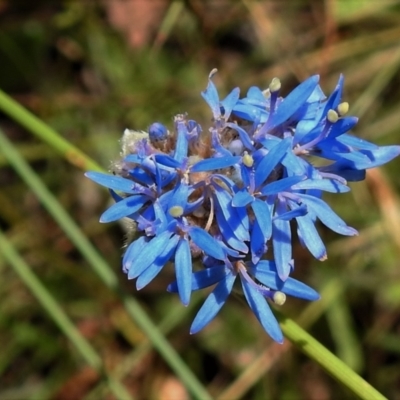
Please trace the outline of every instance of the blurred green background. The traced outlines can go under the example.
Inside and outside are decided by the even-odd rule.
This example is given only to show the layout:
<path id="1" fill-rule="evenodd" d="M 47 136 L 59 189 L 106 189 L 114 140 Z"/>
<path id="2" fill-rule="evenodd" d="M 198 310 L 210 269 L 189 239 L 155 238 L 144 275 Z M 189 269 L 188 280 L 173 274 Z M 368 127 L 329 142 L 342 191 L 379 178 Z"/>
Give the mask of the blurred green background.
<path id="1" fill-rule="evenodd" d="M 400 0 L 363 0 L 213 1 L 123 0 L 41 1 L 1 0 L 0 7 L 0 87 L 106 169 L 119 155 L 119 140 L 125 128 L 143 130 L 156 120 L 171 127 L 174 114 L 186 112 L 205 127 L 211 115 L 199 92 L 206 87 L 208 72 L 215 67 L 220 71 L 214 79 L 222 96 L 238 85 L 244 94 L 251 84 L 266 88 L 273 77 L 281 78 L 284 95 L 309 75 L 319 73 L 325 94 L 333 89 L 340 73 L 345 74 L 345 101 L 350 102 L 350 114 L 361 117 L 354 134 L 382 145 L 400 144 Z M 0 400 L 35 399 L 113 399 L 117 397 L 105 376 L 114 376 L 134 399 L 184 400 L 192 398 L 176 374 L 149 343 L 149 339 L 130 316 L 118 293 L 105 285 L 88 265 L 88 261 L 10 165 L 0 147 L 0 227 L 19 254 L 66 313 L 81 336 L 91 344 L 103 362 L 104 376 L 85 360 L 17 274 L 15 269 L 0 252 Z M 134 281 L 127 281 L 120 268 L 124 231 L 120 224 L 100 225 L 97 220 L 109 201 L 108 193 L 85 178 L 78 168 L 7 116 L 0 112 L 0 127 L 116 273 L 121 287 L 135 297 L 214 399 L 304 399 L 308 400 L 351 399 L 351 394 L 287 341 L 282 345 L 272 343 L 241 299 L 232 298 L 219 315 L 203 332 L 190 337 L 189 326 L 205 294 L 196 294 L 189 308 L 184 308 L 175 296 L 165 293 L 165 287 L 174 277 L 168 269 L 142 292 L 136 292 Z M 346 239 L 319 227 L 328 248 L 329 259 L 321 264 L 295 244 L 296 276 L 320 291 L 323 299 L 313 304 L 289 299 L 280 309 L 302 325 L 316 338 L 390 399 L 400 399 L 400 160 L 369 173 L 365 182 L 351 184 L 351 193 L 327 197 L 334 210 L 361 233 L 356 237 Z"/>

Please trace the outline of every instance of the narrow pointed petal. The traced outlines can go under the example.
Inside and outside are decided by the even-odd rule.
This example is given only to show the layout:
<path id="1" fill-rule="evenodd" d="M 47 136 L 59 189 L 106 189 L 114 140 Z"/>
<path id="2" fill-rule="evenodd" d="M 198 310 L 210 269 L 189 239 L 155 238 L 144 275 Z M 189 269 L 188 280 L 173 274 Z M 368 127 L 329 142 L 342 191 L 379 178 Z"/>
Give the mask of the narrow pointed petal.
<path id="1" fill-rule="evenodd" d="M 130 243 L 126 250 L 123 257 L 122 267 L 124 272 L 128 273 L 137 256 L 149 240 L 147 237 L 143 236 Z"/>
<path id="2" fill-rule="evenodd" d="M 225 99 L 221 101 L 220 105 L 223 107 L 224 111 L 224 117 L 226 121 L 229 117 L 233 109 L 239 98 L 240 93 L 240 89 L 239 88 L 235 88 L 229 93 Z"/>
<path id="3" fill-rule="evenodd" d="M 254 150 L 253 142 L 252 141 L 249 136 L 249 135 L 244 129 L 240 127 L 236 124 L 228 122 L 226 125 L 227 126 L 237 131 L 239 135 L 240 139 L 244 146 L 245 147 L 249 150 Z"/>
<path id="4" fill-rule="evenodd" d="M 191 334 L 194 334 L 198 332 L 211 322 L 215 317 L 223 306 L 232 290 L 233 285 L 236 278 L 236 276 L 229 272 L 218 284 L 211 294 L 209 295 L 204 303 L 198 312 L 191 326 L 190 331 Z"/>
<path id="5" fill-rule="evenodd" d="M 156 259 L 164 250 L 168 243 L 172 233 L 168 231 L 166 231 L 152 239 L 143 246 L 136 257 L 131 259 L 131 265 L 129 269 L 128 275 L 128 279 L 133 279 L 137 277 L 153 263 Z"/>
<path id="6" fill-rule="evenodd" d="M 259 226 L 260 227 L 265 241 L 269 240 L 271 236 L 272 232 L 272 224 L 271 211 L 268 205 L 262 200 L 256 199 L 251 205 L 252 209 L 254 213 Z"/>
<path id="7" fill-rule="evenodd" d="M 286 212 L 280 215 L 274 216 L 273 220 L 278 219 L 280 219 L 288 221 L 292 220 L 294 218 L 306 215 L 308 211 L 307 207 L 304 205 L 299 206 L 296 203 L 292 210 Z"/>
<path id="8" fill-rule="evenodd" d="M 219 98 L 218 92 L 212 80 L 213 75 L 215 74 L 216 70 L 211 71 L 211 72 L 209 76 L 208 85 L 205 91 L 201 92 L 201 94 L 203 98 L 207 103 L 211 109 L 213 114 L 214 118 L 217 119 L 221 116 Z"/>
<path id="9" fill-rule="evenodd" d="M 86 172 L 84 175 L 93 181 L 107 188 L 122 192 L 129 194 L 135 194 L 138 192 L 134 188 L 135 184 L 133 181 L 117 176 L 92 171 L 90 172 Z"/>
<path id="10" fill-rule="evenodd" d="M 357 235 L 358 233 L 355 229 L 348 226 L 327 204 L 322 200 L 313 196 L 302 194 L 298 194 L 301 200 L 308 208 L 311 211 L 321 220 L 321 222 L 332 230 L 340 234 L 350 236 Z"/>
<path id="11" fill-rule="evenodd" d="M 169 241 L 167 245 L 160 256 L 158 256 L 154 262 L 138 276 L 138 278 L 136 282 L 136 286 L 137 290 L 140 290 L 149 284 L 159 273 L 168 261 L 170 260 L 174 253 L 176 247 L 179 240 L 179 235 L 174 235 Z"/>
<path id="12" fill-rule="evenodd" d="M 177 127 L 177 140 L 175 148 L 174 157 L 172 157 L 180 163 L 187 157 L 188 149 L 188 133 L 186 125 L 184 121 L 177 121 L 176 125 Z"/>
<path id="13" fill-rule="evenodd" d="M 195 164 L 191 168 L 191 172 L 201 172 L 227 168 L 239 163 L 242 157 L 239 156 L 227 156 L 222 157 L 218 157 L 210 158 L 202 160 Z"/>
<path id="14" fill-rule="evenodd" d="M 222 213 L 223 217 L 234 233 L 237 239 L 244 241 L 249 240 L 249 234 L 247 229 L 243 225 L 239 214 L 237 208 L 232 206 L 232 198 L 231 194 L 219 186 L 215 185 L 215 198 L 218 205 L 218 209 L 217 213 Z"/>
<path id="15" fill-rule="evenodd" d="M 325 246 L 316 228 L 314 223 L 308 215 L 304 215 L 306 216 L 295 218 L 298 225 L 298 234 L 302 242 L 316 259 L 323 261 L 327 258 L 327 254 Z"/>
<path id="16" fill-rule="evenodd" d="M 235 194 L 232 199 L 232 205 L 235 207 L 244 207 L 254 201 L 254 196 L 250 194 L 246 188 L 244 188 L 235 193 Z"/>
<path id="17" fill-rule="evenodd" d="M 350 189 L 348 186 L 341 183 L 336 180 L 332 179 L 308 179 L 298 183 L 292 186 L 292 190 L 305 190 L 314 189 L 321 190 L 333 193 L 344 193 L 350 191 Z"/>
<path id="18" fill-rule="evenodd" d="M 191 286 L 191 290 L 193 291 L 205 288 L 213 285 L 217 283 L 223 279 L 227 275 L 228 271 L 225 265 L 216 265 L 196 272 L 192 274 Z M 167 290 L 170 292 L 178 292 L 178 286 L 176 281 L 168 285 Z"/>
<path id="19" fill-rule="evenodd" d="M 260 268 L 249 268 L 249 270 L 254 276 L 257 280 L 267 287 L 272 289 L 281 291 L 288 295 L 299 298 L 311 301 L 317 300 L 321 297 L 316 291 L 307 285 L 299 281 L 289 277 L 286 281 L 282 281 L 277 275 L 275 271 L 265 271 Z"/>
<path id="20" fill-rule="evenodd" d="M 105 223 L 112 222 L 130 215 L 141 209 L 143 206 L 149 199 L 148 197 L 144 196 L 136 195 L 138 196 L 131 196 L 124 199 L 113 205 L 109 208 L 101 215 L 100 222 Z"/>
<path id="21" fill-rule="evenodd" d="M 265 239 L 261 229 L 256 219 L 253 224 L 251 235 L 250 247 L 251 253 L 251 259 L 254 264 L 256 264 L 261 258 L 265 253 L 266 245 Z"/>
<path id="22" fill-rule="evenodd" d="M 189 187 L 184 182 L 180 182 L 176 187 L 171 198 L 170 197 L 168 208 L 176 206 L 182 207 L 183 210 L 185 210 L 187 203 L 189 195 Z"/>
<path id="23" fill-rule="evenodd" d="M 175 258 L 175 270 L 177 281 L 179 295 L 182 303 L 186 306 L 189 304 L 191 293 L 191 287 L 192 265 L 192 259 L 188 239 L 183 239 L 179 241 L 176 249 Z"/>
<path id="24" fill-rule="evenodd" d="M 360 150 L 360 152 L 366 155 L 370 160 L 370 164 L 364 167 L 367 168 L 374 168 L 382 165 L 387 163 L 396 157 L 400 154 L 400 146 L 383 146 L 371 151 L 367 150 Z"/>
<path id="25" fill-rule="evenodd" d="M 283 158 L 288 151 L 291 147 L 291 137 L 286 139 L 282 140 L 269 151 L 267 155 L 264 156 L 257 166 L 255 174 L 255 187 L 257 188 L 266 180 L 273 170 Z"/>
<path id="26" fill-rule="evenodd" d="M 285 191 L 291 188 L 295 188 L 299 182 L 304 181 L 305 177 L 306 176 L 303 175 L 299 176 L 293 176 L 275 181 L 265 185 L 261 191 L 262 195 L 268 195 L 277 194 L 281 192 Z"/>
<path id="27" fill-rule="evenodd" d="M 319 81 L 319 77 L 320 76 L 316 75 L 309 78 L 297 86 L 279 105 L 276 111 L 267 122 L 268 129 L 272 129 L 276 127 L 286 121 L 299 110 L 302 105 L 303 105 L 313 92 L 317 86 Z"/>
<path id="28" fill-rule="evenodd" d="M 216 259 L 220 260 L 224 260 L 226 256 L 224 251 L 216 239 L 213 238 L 209 233 L 198 227 L 192 226 L 189 231 L 190 237 L 197 246 L 208 255 Z"/>
<path id="29" fill-rule="evenodd" d="M 259 321 L 264 329 L 271 337 L 275 341 L 279 343 L 283 343 L 283 335 L 278 323 L 269 306 L 265 298 L 254 288 L 244 279 L 241 279 L 242 286 L 244 294 L 249 305 L 256 317 Z"/>
<path id="30" fill-rule="evenodd" d="M 291 235 L 290 222 L 288 221 L 277 219 L 273 221 L 273 232 L 272 236 L 273 240 L 274 256 L 279 277 L 283 280 L 286 280 L 291 270 L 290 262 L 292 258 L 292 252 Z"/>

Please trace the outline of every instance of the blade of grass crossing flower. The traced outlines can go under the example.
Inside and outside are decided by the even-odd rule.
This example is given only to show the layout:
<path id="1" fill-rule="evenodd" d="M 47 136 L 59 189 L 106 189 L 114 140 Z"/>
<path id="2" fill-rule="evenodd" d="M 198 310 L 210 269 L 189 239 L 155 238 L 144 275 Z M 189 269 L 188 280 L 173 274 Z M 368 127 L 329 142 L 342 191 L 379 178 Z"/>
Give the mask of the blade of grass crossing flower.
<path id="1" fill-rule="evenodd" d="M 100 375 L 105 375 L 109 386 L 117 399 L 128 400 L 132 398 L 123 385 L 108 375 L 103 367 L 102 359 L 88 341 L 82 335 L 65 313 L 62 308 L 57 302 L 52 295 L 41 282 L 39 278 L 33 273 L 31 269 L 19 255 L 5 235 L 0 230 L 0 253 L 7 261 L 36 298 L 46 310 L 63 333 L 73 344 L 88 364 L 98 371 Z"/>
<path id="2" fill-rule="evenodd" d="M 111 268 L 104 260 L 87 238 L 52 194 L 29 165 L 25 161 L 4 134 L 0 130 L 0 148 L 9 162 L 57 222 L 77 248 L 82 254 L 103 282 L 119 296 L 128 313 L 149 338 L 153 345 L 179 377 L 187 388 L 193 395 L 196 398 L 207 400 L 211 398 L 207 391 L 192 372 L 186 365 L 175 350 L 150 319 L 140 305 L 135 299 L 124 293 L 118 284 L 118 278 Z"/>

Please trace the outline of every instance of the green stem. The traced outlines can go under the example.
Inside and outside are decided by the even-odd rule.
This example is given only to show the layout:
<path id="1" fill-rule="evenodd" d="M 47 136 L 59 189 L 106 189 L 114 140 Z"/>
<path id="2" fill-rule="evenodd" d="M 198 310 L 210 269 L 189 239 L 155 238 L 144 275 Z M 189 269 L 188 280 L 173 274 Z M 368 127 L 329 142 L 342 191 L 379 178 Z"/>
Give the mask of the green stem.
<path id="1" fill-rule="evenodd" d="M 0 89 L 0 109 L 6 114 L 35 135 L 55 149 L 67 160 L 72 164 L 83 170 L 91 170 L 102 171 L 102 169 L 96 162 L 66 140 L 49 126 L 14 100 Z"/>
<path id="2" fill-rule="evenodd" d="M 275 313 L 280 323 L 284 335 L 300 350 L 314 360 L 321 366 L 331 375 L 361 399 L 366 400 L 388 400 L 384 396 L 356 373 L 316 340 L 292 320 L 286 317 L 275 310 Z"/>

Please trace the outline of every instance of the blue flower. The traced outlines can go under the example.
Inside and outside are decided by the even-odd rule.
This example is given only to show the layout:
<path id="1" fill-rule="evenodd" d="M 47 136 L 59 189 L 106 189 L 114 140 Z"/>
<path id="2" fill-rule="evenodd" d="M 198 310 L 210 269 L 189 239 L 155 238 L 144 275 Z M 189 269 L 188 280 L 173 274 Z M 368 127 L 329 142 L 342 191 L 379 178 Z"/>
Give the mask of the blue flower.
<path id="1" fill-rule="evenodd" d="M 116 202 L 101 215 L 100 222 L 110 222 L 122 219 L 130 220 L 135 234 L 123 257 L 122 266 L 129 279 L 135 279 L 138 291 L 150 283 L 170 262 L 174 264 L 176 282 L 169 286 L 170 291 L 177 292 L 184 306 L 189 303 L 192 291 L 217 284 L 194 319 L 191 331 L 196 333 L 211 321 L 225 302 L 239 276 L 243 293 L 250 307 L 264 328 L 275 341 L 282 342 L 282 333 L 267 301 L 282 304 L 284 294 L 311 300 L 319 298 L 315 290 L 289 277 L 294 267 L 292 248 L 292 227 L 296 226 L 299 242 L 321 261 L 327 258 L 326 249 L 316 227 L 317 220 L 339 234 L 352 236 L 358 233 L 338 216 L 323 199 L 323 192 L 342 193 L 349 191 L 348 182 L 364 179 L 366 169 L 382 165 L 400 154 L 400 146 L 380 147 L 347 133 L 357 124 L 357 118 L 347 115 L 349 104 L 342 102 L 343 80 L 341 76 L 333 93 L 326 98 L 319 85 L 319 76 L 312 76 L 301 83 L 285 97 L 280 96 L 281 82 L 275 77 L 265 91 L 253 86 L 242 99 L 236 87 L 222 101 L 212 80 L 216 70 L 209 74 L 208 84 L 202 95 L 212 112 L 211 123 L 204 132 L 201 126 L 185 114 L 174 116 L 174 128 L 170 130 L 157 121 L 150 125 L 147 132 L 126 130 L 121 141 L 122 148 L 121 159 L 112 165 L 113 175 L 89 171 L 86 176 L 108 189 Z M 202 260 L 204 270 L 193 272 L 193 259 Z"/>

